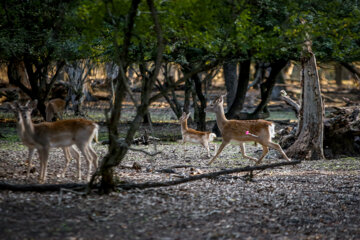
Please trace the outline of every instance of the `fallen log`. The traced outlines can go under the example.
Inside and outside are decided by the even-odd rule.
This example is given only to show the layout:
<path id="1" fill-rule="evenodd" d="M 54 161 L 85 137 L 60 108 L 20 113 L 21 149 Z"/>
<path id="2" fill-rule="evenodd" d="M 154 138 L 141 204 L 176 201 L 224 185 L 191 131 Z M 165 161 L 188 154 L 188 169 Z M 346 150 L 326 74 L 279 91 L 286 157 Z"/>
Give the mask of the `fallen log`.
<path id="1" fill-rule="evenodd" d="M 205 178 L 214 178 L 223 175 L 242 172 L 250 172 L 258 170 L 262 170 L 279 167 L 281 166 L 294 165 L 301 163 L 301 161 L 292 161 L 290 162 L 282 162 L 264 165 L 254 166 L 248 166 L 240 168 L 228 169 L 210 173 L 194 175 L 189 177 L 176 180 L 172 181 L 160 182 L 130 183 L 122 184 L 115 186 L 119 189 L 125 190 L 138 189 L 142 189 L 158 187 L 164 187 L 171 186 L 193 181 L 199 180 Z M 82 191 L 86 190 L 89 184 L 79 184 L 75 183 L 61 184 L 12 184 L 8 183 L 0 182 L 0 191 L 17 191 L 26 192 L 30 191 L 35 192 L 52 192 L 61 191 L 62 189 L 66 189 Z M 95 185 L 92 189 L 98 189 L 100 185 Z"/>
<path id="2" fill-rule="evenodd" d="M 188 182 L 199 180 L 205 178 L 214 178 L 223 175 L 242 172 L 250 172 L 258 170 L 264 170 L 266 169 L 289 165 L 295 165 L 301 163 L 301 161 L 292 161 L 288 162 L 282 162 L 264 165 L 254 166 L 248 166 L 240 168 L 229 169 L 203 174 L 196 175 L 172 181 L 160 182 L 148 182 L 136 184 L 123 184 L 117 185 L 117 188 L 125 190 L 136 189 L 142 189 L 158 187 L 165 187 L 172 186 Z"/>
<path id="3" fill-rule="evenodd" d="M 50 192 L 59 191 L 64 188 L 67 189 L 73 189 L 71 190 L 78 189 L 85 189 L 87 186 L 87 184 L 68 183 L 69 184 L 13 184 L 2 182 L 0 182 L 0 190 L 19 191 L 26 192 L 30 191 L 35 192 Z"/>

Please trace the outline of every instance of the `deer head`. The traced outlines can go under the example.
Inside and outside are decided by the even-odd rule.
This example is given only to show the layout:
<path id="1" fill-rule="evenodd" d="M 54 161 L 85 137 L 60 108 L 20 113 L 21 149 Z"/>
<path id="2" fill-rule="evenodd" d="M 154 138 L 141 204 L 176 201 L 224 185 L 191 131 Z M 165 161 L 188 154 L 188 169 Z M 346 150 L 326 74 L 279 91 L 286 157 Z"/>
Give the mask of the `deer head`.
<path id="1" fill-rule="evenodd" d="M 215 99 L 214 101 L 210 101 L 208 105 L 205 109 L 205 112 L 211 112 L 215 113 L 220 111 L 223 107 L 223 103 L 224 99 L 223 98 L 228 94 L 223 94 L 225 95 L 221 95 L 216 98 Z"/>

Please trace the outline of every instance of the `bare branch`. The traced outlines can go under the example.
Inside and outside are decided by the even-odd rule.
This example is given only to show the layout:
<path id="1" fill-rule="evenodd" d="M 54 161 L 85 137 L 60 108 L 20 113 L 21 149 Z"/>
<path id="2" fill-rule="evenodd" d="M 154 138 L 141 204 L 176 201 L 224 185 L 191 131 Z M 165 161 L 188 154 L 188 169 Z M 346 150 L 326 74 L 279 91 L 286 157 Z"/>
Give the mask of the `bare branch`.
<path id="1" fill-rule="evenodd" d="M 300 110 L 300 105 L 288 96 L 285 90 L 281 90 L 281 94 L 280 99 L 284 101 L 286 102 L 284 103 L 286 103 L 293 108 L 297 115 L 298 115 L 298 114 Z"/>

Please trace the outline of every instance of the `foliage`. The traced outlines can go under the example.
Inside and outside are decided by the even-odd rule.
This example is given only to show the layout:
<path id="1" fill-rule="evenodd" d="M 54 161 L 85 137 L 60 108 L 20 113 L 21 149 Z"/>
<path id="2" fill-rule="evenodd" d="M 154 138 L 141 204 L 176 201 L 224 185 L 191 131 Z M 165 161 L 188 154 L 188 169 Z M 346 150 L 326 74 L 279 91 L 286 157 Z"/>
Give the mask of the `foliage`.
<path id="1" fill-rule="evenodd" d="M 8 60 L 12 58 L 21 59 L 25 56 L 38 60 L 51 58 L 56 60 L 61 59 L 70 59 L 78 57 L 80 53 L 78 49 L 79 42 L 75 41 L 78 31 L 71 25 L 70 17 L 73 13 L 73 9 L 78 1 L 54 1 L 56 0 L 42 1 L 38 0 L 32 1 L 27 1 L 11 0 L 9 1 L 2 1 L 0 12 L 0 58 L 4 60 Z"/>

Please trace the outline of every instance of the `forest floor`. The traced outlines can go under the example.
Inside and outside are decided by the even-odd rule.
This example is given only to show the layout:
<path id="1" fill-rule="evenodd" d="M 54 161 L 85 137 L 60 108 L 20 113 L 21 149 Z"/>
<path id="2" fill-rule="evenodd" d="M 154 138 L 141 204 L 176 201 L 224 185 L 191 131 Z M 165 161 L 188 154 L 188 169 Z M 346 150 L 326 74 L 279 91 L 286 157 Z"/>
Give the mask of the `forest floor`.
<path id="1" fill-rule="evenodd" d="M 318 161 L 307 161 L 295 166 L 282 167 L 256 172 L 252 182 L 244 177 L 245 173 L 225 175 L 212 179 L 206 179 L 174 186 L 141 190 L 118 191 L 108 195 L 99 195 L 95 193 L 85 196 L 70 192 L 50 192 L 44 193 L 0 191 L 0 239 L 360 239 L 360 158 L 342 158 L 342 159 Z M 190 144 L 182 145 L 176 142 L 159 142 L 156 147 L 162 154 L 151 157 L 138 152 L 130 152 L 120 166 L 114 170 L 119 181 L 132 182 L 163 181 L 174 180 L 197 174 L 250 165 L 254 163 L 242 158 L 237 145 L 228 145 L 219 158 L 210 167 L 205 164 L 209 161 L 206 150 L 199 145 Z M 26 181 L 24 160 L 28 151 L 19 143 L 13 145 L 1 140 L 0 145 L 0 181 L 11 183 L 37 183 L 39 161 L 34 157 L 35 170 Z M 66 183 L 79 182 L 76 178 L 76 164 L 73 160 L 64 179 L 56 176 L 64 166 L 64 158 L 61 150 L 55 149 L 50 154 L 47 183 Z M 247 154 L 257 157 L 261 154 L 260 146 L 256 147 L 252 144 L 247 144 Z M 279 162 L 278 154 L 272 149 L 263 164 Z M 95 149 L 101 159 L 106 153 L 106 145 L 95 144 Z M 141 145 L 135 147 L 152 152 L 155 148 L 152 144 L 147 146 Z M 157 170 L 172 168 L 174 173 L 163 173 Z M 164 131 L 163 127 L 157 124 L 154 131 Z M 86 173 L 86 164 L 82 162 L 83 178 Z M 190 165 L 193 167 L 171 168 L 179 165 Z M 140 165 L 141 169 L 132 168 L 134 162 Z M 174 124 L 174 131 L 180 127 Z M 216 142 L 217 148 L 221 142 Z"/>
<path id="2" fill-rule="evenodd" d="M 348 157 L 318 161 L 305 161 L 295 166 L 287 166 L 255 172 L 251 181 L 242 173 L 221 176 L 211 179 L 204 179 L 174 186 L 141 190 L 120 190 L 109 195 L 99 195 L 95 193 L 85 196 L 71 191 L 38 193 L 26 192 L 0 191 L 0 239 L 161 239 L 165 240 L 176 239 L 360 239 L 360 158 Z M 115 175 L 119 182 L 141 183 L 150 181 L 161 182 L 179 179 L 193 175 L 244 166 L 252 166 L 253 162 L 241 157 L 238 145 L 228 145 L 216 161 L 210 166 L 205 165 L 209 160 L 203 147 L 193 144 L 180 145 L 180 127 L 174 115 L 165 104 L 160 102 L 152 108 L 153 128 L 154 135 L 162 139 L 156 146 L 161 153 L 153 157 L 137 152 L 130 151 L 120 166 L 115 168 Z M 39 164 L 36 153 L 33 159 L 34 167 L 29 179 L 26 179 L 26 164 L 27 150 L 16 137 L 15 122 L 2 118 L 0 132 L 5 138 L 0 139 L 0 182 L 19 184 L 37 184 Z M 53 149 L 50 154 L 47 183 L 86 183 L 76 179 L 76 164 L 73 160 L 64 179 L 56 176 L 62 170 L 65 160 L 60 149 Z M 272 120 L 294 119 L 295 115 L 282 104 L 275 104 L 270 110 L 277 115 Z M 130 106 L 123 113 L 120 129 L 121 135 L 125 133 L 127 126 L 126 122 L 134 115 Z M 247 142 L 247 154 L 258 158 L 261 154 L 261 147 Z M 282 161 L 275 150 L 271 150 L 262 164 L 274 163 Z M 339 92 L 329 91 L 327 95 L 334 104 L 344 104 Z M 106 145 L 94 144 L 100 161 L 107 151 Z M 154 144 L 134 146 L 154 153 Z M 106 139 L 106 129 L 100 122 L 101 126 L 100 136 L 102 140 Z M 149 126 L 142 126 L 138 135 L 151 131 Z M 214 116 L 208 115 L 208 129 L 212 128 Z M 253 105 L 255 101 L 250 97 L 247 102 L 245 107 Z M 360 102 L 359 95 L 354 94 L 351 100 Z M 84 179 L 86 172 L 86 165 L 83 160 L 82 165 Z M 100 102 L 97 108 L 103 113 L 103 107 Z M 161 171 L 171 168 L 174 172 Z M 219 148 L 220 138 L 215 143 Z M 338 99 L 330 95 L 337 93 Z M 345 91 L 344 96 L 349 97 L 349 93 Z M 133 167 L 135 162 L 141 168 Z M 92 115 L 92 119 L 97 120 L 96 116 Z M 214 154 L 214 146 L 210 151 Z M 185 165 L 181 168 L 174 167 Z"/>

